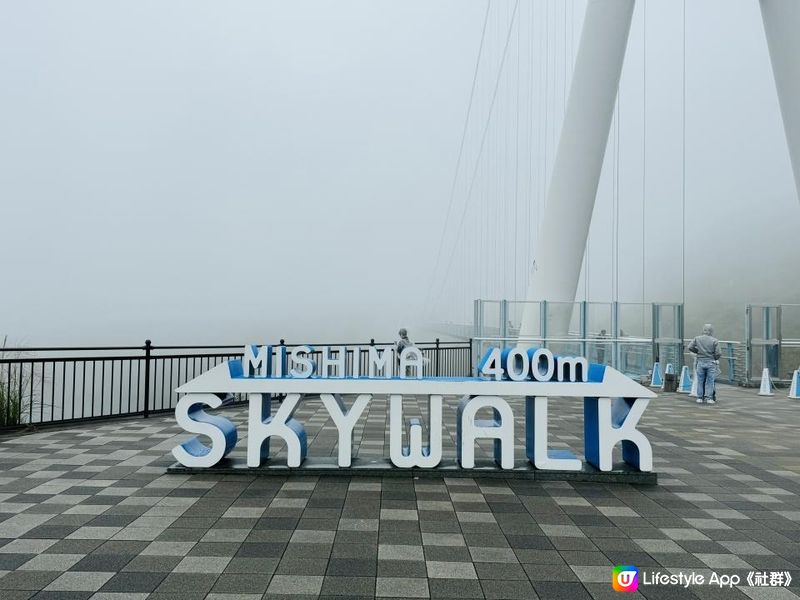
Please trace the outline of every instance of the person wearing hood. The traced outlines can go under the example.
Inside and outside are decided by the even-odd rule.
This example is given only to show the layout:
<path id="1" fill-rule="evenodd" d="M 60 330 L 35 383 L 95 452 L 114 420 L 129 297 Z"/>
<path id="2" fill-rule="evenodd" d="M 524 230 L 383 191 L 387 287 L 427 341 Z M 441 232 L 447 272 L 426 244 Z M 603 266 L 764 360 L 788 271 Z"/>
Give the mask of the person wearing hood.
<path id="1" fill-rule="evenodd" d="M 408 336 L 407 330 L 405 328 L 401 328 L 398 333 L 400 339 L 396 343 L 396 349 L 398 360 L 404 349 L 408 347 L 412 347 L 415 345 L 410 340 Z"/>
<path id="2" fill-rule="evenodd" d="M 692 340 L 687 349 L 696 355 L 697 399 L 697 403 L 703 403 L 714 404 L 716 369 L 716 362 L 720 357 L 719 342 L 713 335 L 713 328 L 711 324 L 704 324 L 703 333 Z"/>

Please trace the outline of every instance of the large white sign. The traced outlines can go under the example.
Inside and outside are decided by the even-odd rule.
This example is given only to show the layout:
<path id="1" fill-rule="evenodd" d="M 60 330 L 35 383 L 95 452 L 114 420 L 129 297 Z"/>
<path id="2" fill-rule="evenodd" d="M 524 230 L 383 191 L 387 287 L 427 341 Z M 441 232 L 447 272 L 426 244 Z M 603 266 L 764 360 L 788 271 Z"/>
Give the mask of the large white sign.
<path id="1" fill-rule="evenodd" d="M 652 450 L 649 441 L 636 426 L 654 393 L 612 368 L 588 362 L 585 358 L 554 356 L 547 348 L 490 348 L 478 364 L 479 377 L 429 377 L 424 374 L 425 361 L 419 348 L 408 347 L 397 357 L 392 348 L 369 347 L 366 372 L 361 373 L 360 348 L 322 347 L 320 365 L 310 358 L 315 348 L 300 345 L 289 352 L 284 346 L 246 346 L 242 358 L 219 365 L 177 389 L 182 396 L 176 408 L 176 421 L 185 431 L 210 438 L 210 446 L 193 437 L 172 450 L 175 457 L 185 467 L 212 467 L 233 451 L 239 435 L 232 421 L 203 409 L 220 407 L 219 395 L 231 392 L 248 395 L 247 466 L 256 468 L 269 459 L 270 439 L 279 438 L 286 443 L 288 467 L 300 467 L 307 455 L 307 437 L 304 427 L 293 415 L 307 396 L 319 397 L 338 431 L 338 466 L 351 466 L 353 429 L 371 401 L 389 401 L 390 460 L 397 468 L 435 468 L 442 460 L 442 417 L 444 396 L 458 396 L 456 449 L 459 466 L 467 470 L 475 467 L 475 442 L 480 439 L 493 440 L 494 460 L 501 469 L 514 469 L 514 413 L 506 398 L 525 397 L 526 458 L 539 470 L 582 470 L 582 462 L 569 450 L 550 450 L 548 440 L 549 397 L 578 397 L 584 401 L 584 453 L 587 462 L 604 472 L 612 470 L 613 448 L 621 442 L 623 460 L 640 471 L 652 471 Z M 422 420 L 403 418 L 403 397 L 423 396 L 428 398 L 428 439 L 423 439 Z M 272 415 L 272 395 L 285 393 L 285 398 Z M 477 416 L 482 409 L 491 411 L 492 419 L 482 419 Z M 354 397 L 348 408 L 344 397 Z"/>

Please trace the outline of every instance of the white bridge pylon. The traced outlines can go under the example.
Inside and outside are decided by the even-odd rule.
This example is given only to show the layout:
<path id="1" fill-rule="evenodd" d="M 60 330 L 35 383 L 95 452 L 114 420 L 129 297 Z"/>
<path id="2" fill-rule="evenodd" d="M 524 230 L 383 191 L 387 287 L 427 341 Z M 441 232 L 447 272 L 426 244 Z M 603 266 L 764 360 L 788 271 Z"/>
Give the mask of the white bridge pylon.
<path id="1" fill-rule="evenodd" d="M 583 29 L 575 62 L 571 86 L 539 236 L 535 244 L 527 297 L 528 301 L 574 302 L 615 105 L 635 4 L 635 0 L 588 0 Z M 797 190 L 800 197 L 800 34 L 800 0 L 760 0 L 761 11 Z M 534 337 L 538 328 L 539 310 L 533 303 L 525 305 L 519 336 L 520 340 Z M 572 311 L 570 305 L 562 305 L 552 314 L 554 331 L 566 331 Z"/>

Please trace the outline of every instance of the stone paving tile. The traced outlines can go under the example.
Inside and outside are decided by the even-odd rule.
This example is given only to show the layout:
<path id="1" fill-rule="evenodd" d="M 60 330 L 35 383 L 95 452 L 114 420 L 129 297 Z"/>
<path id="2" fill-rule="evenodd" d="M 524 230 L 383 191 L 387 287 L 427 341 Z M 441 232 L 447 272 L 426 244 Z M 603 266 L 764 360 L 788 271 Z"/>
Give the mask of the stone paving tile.
<path id="1" fill-rule="evenodd" d="M 744 574 L 753 569 L 789 571 L 800 581 L 800 410 L 780 393 L 766 400 L 749 390 L 721 387 L 718 406 L 698 406 L 685 396 L 666 394 L 651 404 L 640 425 L 652 441 L 660 484 L 655 486 L 465 478 L 418 479 L 288 476 L 167 475 L 171 448 L 184 437 L 169 416 L 101 422 L 0 437 L 0 598 L 92 598 L 99 600 L 310 598 L 615 598 L 609 579 L 614 564 L 634 564 L 644 571 Z M 645 586 L 625 598 L 736 598 L 767 599 L 798 598 L 798 582 L 787 588 L 692 589 Z M 385 407 L 375 402 L 353 431 L 359 455 L 380 456 L 387 452 Z M 336 434 L 319 401 L 311 400 L 296 415 L 307 424 L 311 454 L 336 455 Z M 567 401 L 551 414 L 550 445 L 581 451 L 582 412 L 579 404 Z M 233 408 L 223 411 L 244 430 L 246 409 Z M 444 424 L 451 436 L 454 429 L 453 403 L 449 399 Z M 517 424 L 518 460 L 522 460 L 525 433 Z M 421 416 L 423 402 L 409 402 L 408 416 Z M 477 456 L 488 458 L 492 444 L 478 443 Z M 513 409 L 522 415 L 522 403 L 512 400 Z M 446 446 L 446 459 L 453 459 L 452 447 Z"/>

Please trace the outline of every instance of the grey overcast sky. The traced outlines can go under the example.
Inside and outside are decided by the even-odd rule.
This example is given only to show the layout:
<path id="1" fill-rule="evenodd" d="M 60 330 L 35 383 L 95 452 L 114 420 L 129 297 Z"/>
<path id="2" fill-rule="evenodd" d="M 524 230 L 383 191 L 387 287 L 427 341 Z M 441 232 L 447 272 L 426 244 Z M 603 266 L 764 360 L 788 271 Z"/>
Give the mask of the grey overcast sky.
<path id="1" fill-rule="evenodd" d="M 487 3 L 478 0 L 200 1 L 0 0 L 0 241 L 0 334 L 28 344 L 154 343 L 236 343 L 255 340 L 338 341 L 393 337 L 399 325 L 420 326 L 428 320 L 465 321 L 473 297 L 521 297 L 554 148 L 585 1 L 541 0 L 492 2 L 451 216 L 446 218 Z M 690 0 L 686 17 L 686 244 L 682 244 L 683 132 L 682 2 L 664 0 L 638 1 L 621 88 L 619 118 L 609 145 L 579 297 L 596 301 L 687 300 L 687 312 L 700 322 L 722 302 L 736 310 L 747 301 L 799 302 L 795 229 L 800 217 L 757 0 Z M 642 220 L 644 215 L 646 278 L 642 289 Z M 482 130 L 488 141 L 479 155 Z"/>

